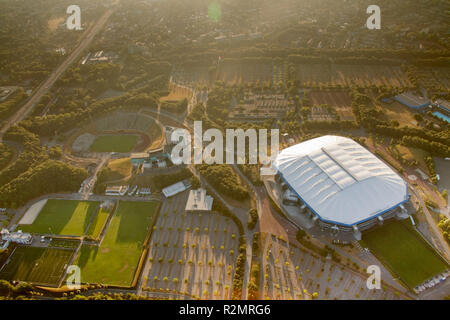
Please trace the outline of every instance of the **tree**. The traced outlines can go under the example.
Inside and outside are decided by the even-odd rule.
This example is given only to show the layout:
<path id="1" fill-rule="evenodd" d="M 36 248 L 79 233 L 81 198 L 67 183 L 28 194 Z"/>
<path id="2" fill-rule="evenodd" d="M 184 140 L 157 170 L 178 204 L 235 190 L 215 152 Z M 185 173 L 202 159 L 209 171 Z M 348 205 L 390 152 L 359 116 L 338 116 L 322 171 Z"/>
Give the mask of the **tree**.
<path id="1" fill-rule="evenodd" d="M 62 156 L 62 151 L 60 146 L 53 146 L 55 147 L 51 147 L 49 151 L 49 155 L 51 159 L 60 159 Z"/>
<path id="2" fill-rule="evenodd" d="M 77 190 L 83 180 L 87 178 L 88 174 L 86 170 L 69 165 L 65 163 L 53 160 L 48 160 L 34 167 L 31 167 L 26 171 L 0 187 L 0 203 L 4 205 L 12 204 L 21 205 L 33 198 L 46 194 L 60 192 L 73 192 Z"/>
<path id="3" fill-rule="evenodd" d="M 422 122 L 423 120 L 423 116 L 417 113 L 415 114 L 414 115 L 414 119 L 418 122 Z"/>
<path id="4" fill-rule="evenodd" d="M 258 219 L 258 214 L 257 209 L 253 208 L 251 208 L 248 213 L 248 218 L 247 227 L 251 230 L 256 226 Z"/>
<path id="5" fill-rule="evenodd" d="M 193 176 L 190 178 L 190 182 L 193 189 L 199 189 L 201 186 L 200 180 L 195 176 Z"/>
<path id="6" fill-rule="evenodd" d="M 0 280 L 0 295 L 9 295 L 12 291 L 13 293 L 14 288 L 8 281 L 4 280 Z"/>

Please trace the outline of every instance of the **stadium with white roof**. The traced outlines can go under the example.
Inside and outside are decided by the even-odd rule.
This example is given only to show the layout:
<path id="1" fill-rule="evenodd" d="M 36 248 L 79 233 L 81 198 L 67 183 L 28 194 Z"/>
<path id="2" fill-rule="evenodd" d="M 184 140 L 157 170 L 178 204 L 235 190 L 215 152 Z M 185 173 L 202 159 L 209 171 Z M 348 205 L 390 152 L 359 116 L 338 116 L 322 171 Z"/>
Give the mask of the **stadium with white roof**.
<path id="1" fill-rule="evenodd" d="M 275 175 L 275 181 L 280 187 L 280 197 L 284 207 L 297 207 L 297 214 L 307 218 L 312 226 L 316 226 L 334 236 L 341 234 L 350 234 L 358 239 L 361 235 L 361 231 L 366 230 L 391 218 L 405 218 L 409 216 L 403 204 L 409 201 L 408 184 L 387 165 L 366 149 L 351 139 L 338 136 L 323 136 L 287 148 L 281 151 L 272 162 L 272 168 Z M 291 211 L 290 216 L 295 218 L 296 214 Z"/>

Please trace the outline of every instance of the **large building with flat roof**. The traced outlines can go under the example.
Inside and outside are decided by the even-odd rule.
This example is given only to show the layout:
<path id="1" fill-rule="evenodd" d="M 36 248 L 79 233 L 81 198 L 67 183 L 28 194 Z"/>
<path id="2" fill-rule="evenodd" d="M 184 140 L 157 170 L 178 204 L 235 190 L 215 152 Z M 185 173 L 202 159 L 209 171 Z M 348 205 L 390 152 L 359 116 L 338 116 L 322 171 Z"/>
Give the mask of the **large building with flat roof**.
<path id="1" fill-rule="evenodd" d="M 322 229 L 330 229 L 333 233 L 346 232 L 353 232 L 360 237 L 360 232 L 381 223 L 385 220 L 400 215 L 407 218 L 403 204 L 409 200 L 408 184 L 387 165 L 366 149 L 351 139 L 338 136 L 324 136 L 292 146 L 281 151 L 272 163 L 272 168 L 275 175 L 275 180 L 281 187 L 283 204 L 296 205 L 301 213 L 309 217 L 313 224 L 317 225 Z"/>
<path id="2" fill-rule="evenodd" d="M 415 110 L 419 110 L 424 108 L 428 106 L 430 104 L 430 100 L 425 97 L 419 96 L 411 92 L 404 92 L 394 97 L 394 101 L 395 100 L 404 105 Z"/>
<path id="3" fill-rule="evenodd" d="M 176 183 L 167 187 L 162 190 L 163 195 L 167 198 L 171 197 L 188 189 L 192 186 L 190 184 L 187 180 L 185 180 Z"/>
<path id="4" fill-rule="evenodd" d="M 191 190 L 189 194 L 185 209 L 186 212 L 195 213 L 210 212 L 212 209 L 213 201 L 213 197 L 207 195 L 207 193 L 205 189 L 197 189 L 195 190 Z"/>

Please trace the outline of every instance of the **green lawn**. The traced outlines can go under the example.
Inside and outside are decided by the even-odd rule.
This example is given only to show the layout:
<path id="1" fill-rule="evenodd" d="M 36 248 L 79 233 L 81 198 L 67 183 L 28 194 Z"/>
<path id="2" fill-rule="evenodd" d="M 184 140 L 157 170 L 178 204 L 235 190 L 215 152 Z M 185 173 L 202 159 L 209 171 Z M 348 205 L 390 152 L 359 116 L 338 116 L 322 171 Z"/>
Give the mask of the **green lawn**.
<path id="1" fill-rule="evenodd" d="M 90 150 L 93 152 L 131 152 L 137 144 L 138 139 L 138 135 L 104 135 L 96 138 L 92 145 L 90 146 Z"/>
<path id="2" fill-rule="evenodd" d="M 35 247 L 17 247 L 9 259 L 9 263 L 2 268 L 0 272 L 0 279 L 23 281 L 31 282 L 43 285 L 57 285 L 64 273 L 64 266 L 69 263 L 70 259 L 73 254 L 75 249 L 55 249 Z"/>
<path id="3" fill-rule="evenodd" d="M 97 238 L 98 238 L 106 222 L 109 215 L 109 212 L 103 209 L 100 209 L 91 224 L 87 233 L 87 235 L 92 237 L 96 239 Z"/>
<path id="4" fill-rule="evenodd" d="M 87 283 L 99 283 L 111 285 L 126 286 L 130 286 L 132 282 L 143 248 L 143 243 L 156 215 L 158 204 L 157 202 L 133 202 L 121 201 L 117 209 L 112 218 L 100 247 L 92 246 L 83 246 L 75 262 L 81 268 L 82 282 Z"/>
<path id="5" fill-rule="evenodd" d="M 364 234 L 361 243 L 364 247 L 367 247 L 378 257 L 409 286 L 413 288 L 436 275 L 448 269 L 447 265 L 437 254 L 421 237 L 412 227 L 409 220 L 399 221 L 390 222 L 383 226 Z"/>
<path id="6" fill-rule="evenodd" d="M 26 232 L 46 234 L 47 233 L 62 235 L 68 235 L 83 236 L 92 217 L 95 213 L 99 205 L 99 202 L 91 201 L 63 200 L 55 200 L 49 199 L 32 225 L 20 225 L 20 229 Z"/>

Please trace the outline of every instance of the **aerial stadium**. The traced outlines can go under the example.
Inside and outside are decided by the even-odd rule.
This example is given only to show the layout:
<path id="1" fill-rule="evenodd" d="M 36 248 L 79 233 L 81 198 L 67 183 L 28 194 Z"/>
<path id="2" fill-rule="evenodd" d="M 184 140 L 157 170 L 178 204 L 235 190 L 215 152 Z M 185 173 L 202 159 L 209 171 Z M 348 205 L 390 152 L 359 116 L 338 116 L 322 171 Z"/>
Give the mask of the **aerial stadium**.
<path id="1" fill-rule="evenodd" d="M 386 220 L 391 218 L 404 219 L 409 217 L 412 209 L 408 204 L 409 198 L 407 183 L 387 165 L 366 149 L 351 139 L 338 136 L 323 136 L 287 148 L 281 151 L 272 162 L 272 179 L 265 179 L 265 184 L 271 196 L 280 206 L 296 225 L 304 229 L 314 230 L 343 242 L 349 242 L 361 239 L 361 232 L 381 224 Z"/>

